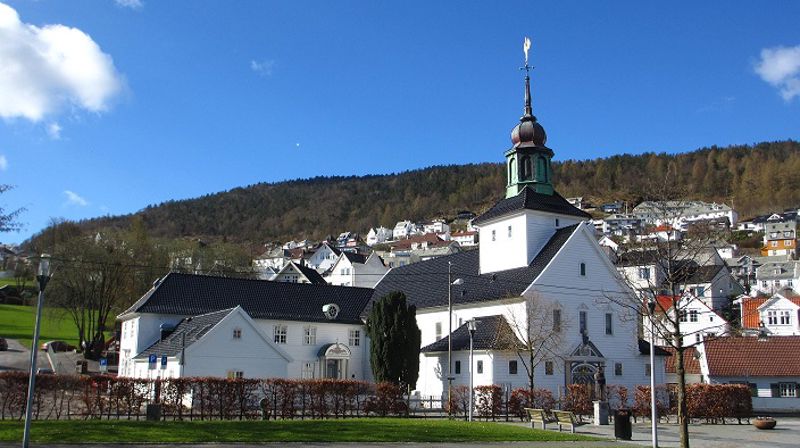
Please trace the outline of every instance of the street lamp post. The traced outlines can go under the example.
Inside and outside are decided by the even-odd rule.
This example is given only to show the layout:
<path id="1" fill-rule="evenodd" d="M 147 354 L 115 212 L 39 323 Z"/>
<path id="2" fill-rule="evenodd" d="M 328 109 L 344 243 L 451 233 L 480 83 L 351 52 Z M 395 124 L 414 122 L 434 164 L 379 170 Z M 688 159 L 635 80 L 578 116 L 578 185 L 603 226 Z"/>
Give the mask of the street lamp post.
<path id="1" fill-rule="evenodd" d="M 654 354 L 655 348 L 654 340 L 655 336 L 654 314 L 656 303 L 654 299 L 650 299 L 648 302 L 650 325 L 650 371 L 651 399 L 651 430 L 652 444 L 653 448 L 658 448 L 657 427 L 657 411 L 656 402 L 655 379 L 655 366 L 654 362 L 655 358 Z"/>
<path id="2" fill-rule="evenodd" d="M 452 285 L 459 285 L 463 284 L 463 279 L 457 278 L 454 282 L 452 279 L 452 263 L 448 261 L 448 368 L 447 372 L 448 388 L 448 417 L 452 416 L 452 383 L 454 379 L 452 372 L 452 292 Z"/>
<path id="3" fill-rule="evenodd" d="M 468 327 L 470 338 L 470 350 L 469 361 L 470 365 L 469 370 L 470 379 L 469 394 L 469 415 L 468 419 L 470 422 L 473 421 L 473 407 L 474 373 L 474 355 L 473 346 L 474 336 L 476 329 L 476 320 L 473 318 L 468 321 Z"/>
<path id="4" fill-rule="evenodd" d="M 37 365 L 37 359 L 42 310 L 44 299 L 44 291 L 50 278 L 50 256 L 46 254 L 41 254 L 39 263 L 37 279 L 39 286 L 39 290 L 37 304 L 37 311 L 35 323 L 35 327 L 31 350 L 31 362 L 29 374 L 29 382 L 27 394 L 26 415 L 24 427 L 23 442 L 23 448 L 28 448 L 30 439 L 30 429 Z"/>

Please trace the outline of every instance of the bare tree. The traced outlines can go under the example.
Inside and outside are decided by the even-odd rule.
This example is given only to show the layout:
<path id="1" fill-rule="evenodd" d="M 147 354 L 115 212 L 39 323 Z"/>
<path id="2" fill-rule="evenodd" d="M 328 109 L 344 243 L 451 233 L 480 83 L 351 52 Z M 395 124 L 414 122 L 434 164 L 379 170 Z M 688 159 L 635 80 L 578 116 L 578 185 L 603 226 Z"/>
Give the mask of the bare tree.
<path id="1" fill-rule="evenodd" d="M 6 210 L 4 207 L 0 206 L 0 232 L 7 232 L 19 230 L 22 227 L 18 220 L 19 215 L 26 209 L 22 208 L 19 208 L 15 210 Z M 13 188 L 11 185 L 0 184 L 0 194 L 1 194 Z"/>
<path id="2" fill-rule="evenodd" d="M 541 297 L 539 294 L 534 293 L 524 299 L 522 305 L 523 311 L 517 306 L 508 306 L 507 319 L 512 331 L 498 335 L 504 346 L 516 347 L 515 351 L 526 372 L 529 389 L 532 393 L 535 388 L 535 373 L 536 367 L 546 360 L 563 360 L 565 356 L 562 343 L 567 329 L 567 324 L 558 305 Z"/>
<path id="3" fill-rule="evenodd" d="M 86 358 L 97 359 L 104 348 L 106 325 L 113 312 L 120 310 L 122 304 L 126 303 L 130 293 L 130 285 L 133 278 L 132 271 L 133 261 L 121 242 L 116 240 L 84 237 L 76 237 L 57 247 L 53 258 L 54 272 L 52 279 L 52 291 L 48 296 L 53 298 L 54 304 L 67 312 L 75 324 L 80 344 L 85 350 L 84 354 Z"/>
<path id="4" fill-rule="evenodd" d="M 655 185 L 649 195 L 649 214 L 648 221 L 661 227 L 661 231 L 649 236 L 632 237 L 625 246 L 618 262 L 621 280 L 631 287 L 631 293 L 625 296 L 607 298 L 622 305 L 628 314 L 643 324 L 645 336 L 650 336 L 649 329 L 652 323 L 655 337 L 674 352 L 674 363 L 677 380 L 677 409 L 681 447 L 689 448 L 689 441 L 684 358 L 688 350 L 701 342 L 703 338 L 725 336 L 728 329 L 723 321 L 710 332 L 706 330 L 688 331 L 684 325 L 692 297 L 703 300 L 696 285 L 705 281 L 704 275 L 719 269 L 726 269 L 713 246 L 721 237 L 715 223 L 698 222 L 691 225 L 691 229 L 685 234 L 672 230 L 686 223 L 680 222 L 680 214 L 687 205 L 681 188 L 673 183 L 669 174 L 660 185 Z M 700 338 L 690 338 L 700 332 L 705 332 Z M 708 306 L 714 308 L 713 300 Z"/>

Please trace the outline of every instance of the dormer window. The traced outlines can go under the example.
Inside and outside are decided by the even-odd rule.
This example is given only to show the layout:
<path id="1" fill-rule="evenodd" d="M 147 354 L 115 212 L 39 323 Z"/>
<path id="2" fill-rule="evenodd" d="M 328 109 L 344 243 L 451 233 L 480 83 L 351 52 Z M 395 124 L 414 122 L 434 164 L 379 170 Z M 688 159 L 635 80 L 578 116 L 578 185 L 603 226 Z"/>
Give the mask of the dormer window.
<path id="1" fill-rule="evenodd" d="M 560 222 L 559 224 L 559 219 L 557 218 L 555 218 L 555 227 L 557 227 L 558 229 Z"/>

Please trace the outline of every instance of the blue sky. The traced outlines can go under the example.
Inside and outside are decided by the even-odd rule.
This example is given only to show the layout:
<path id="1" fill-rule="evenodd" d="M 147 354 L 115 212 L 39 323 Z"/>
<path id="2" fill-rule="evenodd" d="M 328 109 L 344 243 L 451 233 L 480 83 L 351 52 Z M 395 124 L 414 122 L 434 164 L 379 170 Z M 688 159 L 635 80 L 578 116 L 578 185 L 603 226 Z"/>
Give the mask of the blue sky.
<path id="1" fill-rule="evenodd" d="M 534 112 L 548 132 L 548 143 L 560 161 L 650 151 L 681 152 L 708 145 L 740 144 L 800 137 L 800 2 L 378 2 L 85 0 L 0 0 L 0 97 L 0 182 L 17 186 L 0 197 L 3 208 L 25 207 L 23 232 L 0 234 L 0 242 L 19 242 L 44 227 L 52 216 L 73 219 L 132 212 L 161 201 L 194 197 L 249 184 L 323 175 L 353 175 L 395 172 L 434 165 L 500 161 L 509 144 L 509 132 L 522 113 L 522 40 L 530 35 Z"/>

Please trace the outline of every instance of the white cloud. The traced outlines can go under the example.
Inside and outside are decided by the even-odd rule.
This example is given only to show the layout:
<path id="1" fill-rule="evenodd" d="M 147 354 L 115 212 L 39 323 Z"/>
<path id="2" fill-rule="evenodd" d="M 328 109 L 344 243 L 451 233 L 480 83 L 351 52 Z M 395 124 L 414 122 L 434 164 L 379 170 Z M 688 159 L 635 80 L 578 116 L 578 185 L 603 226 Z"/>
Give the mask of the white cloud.
<path id="1" fill-rule="evenodd" d="M 84 207 L 89 205 L 89 202 L 84 198 L 74 192 L 69 190 L 65 190 L 64 193 L 67 198 L 65 205 L 72 205 Z"/>
<path id="2" fill-rule="evenodd" d="M 113 97 L 122 90 L 123 82 L 116 70 L 111 57 L 102 51 L 89 35 L 78 29 L 57 24 L 40 27 L 22 22 L 15 10 L 6 4 L 0 3 L 0 84 L 0 117 L 8 119 L 21 117 L 33 121 L 41 121 L 45 116 L 54 114 L 67 105 L 95 112 L 106 111 Z"/>
<path id="3" fill-rule="evenodd" d="M 262 61 L 250 60 L 250 68 L 255 72 L 261 76 L 271 76 L 275 65 L 275 60 L 266 60 Z"/>
<path id="4" fill-rule="evenodd" d="M 144 3 L 140 0 L 115 0 L 115 2 L 118 6 L 132 9 L 136 10 L 141 9 L 144 5 Z"/>
<path id="5" fill-rule="evenodd" d="M 8 163 L 7 159 L 4 155 L 0 155 L 0 171 L 6 171 L 8 167 Z"/>
<path id="6" fill-rule="evenodd" d="M 754 70 L 763 80 L 777 88 L 785 101 L 790 101 L 796 97 L 800 97 L 800 45 L 793 47 L 778 47 L 761 49 L 761 60 L 755 65 Z"/>
<path id="7" fill-rule="evenodd" d="M 56 122 L 52 122 L 47 125 L 46 131 L 49 137 L 53 140 L 61 140 L 61 135 L 62 127 Z"/>

